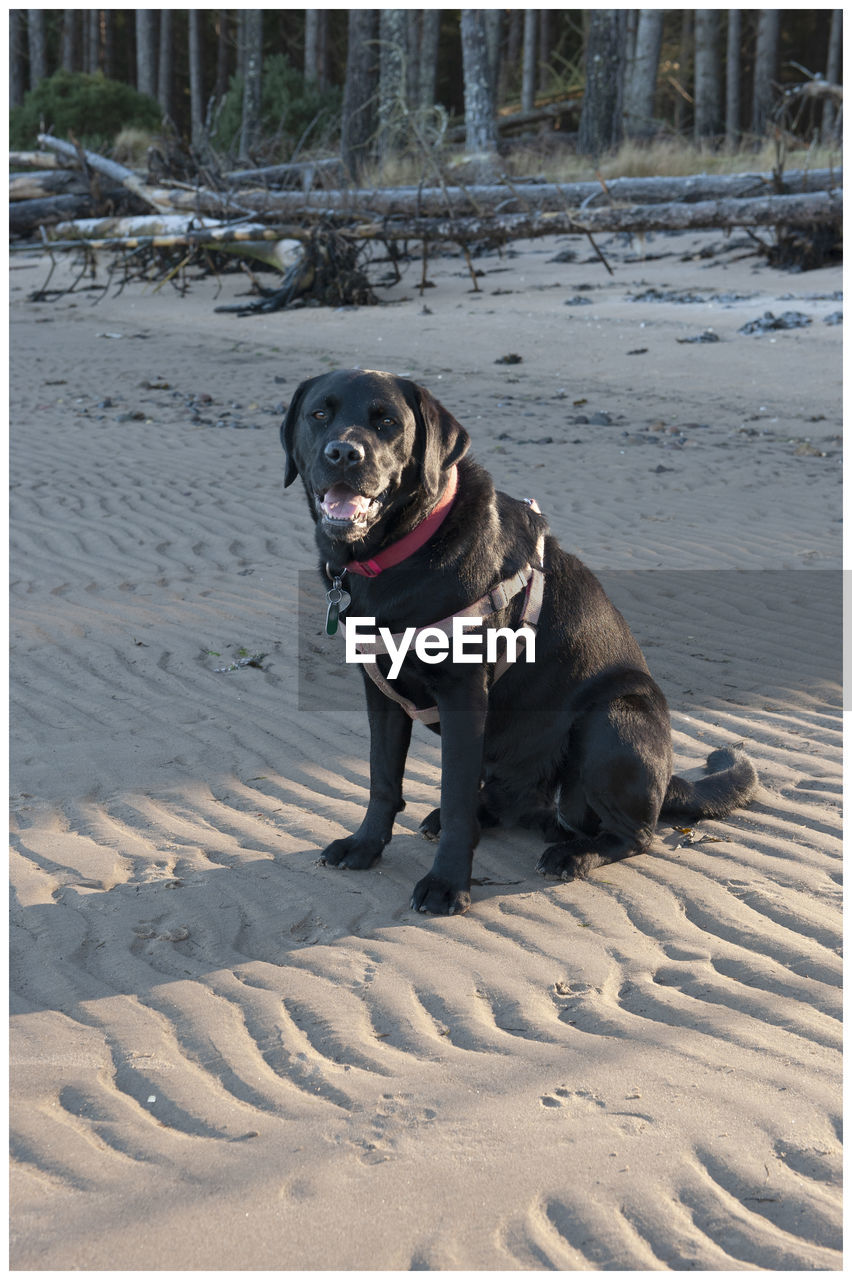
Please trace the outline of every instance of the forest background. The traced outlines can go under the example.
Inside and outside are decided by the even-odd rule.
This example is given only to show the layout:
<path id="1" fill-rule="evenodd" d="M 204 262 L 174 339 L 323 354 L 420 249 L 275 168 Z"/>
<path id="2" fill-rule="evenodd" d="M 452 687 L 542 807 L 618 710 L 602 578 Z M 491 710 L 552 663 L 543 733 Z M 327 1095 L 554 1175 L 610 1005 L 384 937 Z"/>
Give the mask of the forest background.
<path id="1" fill-rule="evenodd" d="M 117 159 L 142 164 L 156 134 L 161 162 L 170 173 L 223 163 L 269 164 L 339 154 L 350 179 L 394 181 L 414 178 L 424 150 L 453 149 L 482 163 L 503 152 L 503 164 L 522 174 L 521 150 L 535 173 L 571 177 L 572 167 L 627 145 L 622 172 L 657 172 L 667 165 L 694 172 L 697 145 L 704 169 L 732 164 L 732 152 L 753 159 L 767 139 L 794 147 L 837 146 L 841 120 L 842 10 L 790 9 L 491 9 L 466 10 L 368 9 L 10 10 L 10 133 L 12 147 L 31 147 L 42 128 L 96 147 L 112 146 Z"/>

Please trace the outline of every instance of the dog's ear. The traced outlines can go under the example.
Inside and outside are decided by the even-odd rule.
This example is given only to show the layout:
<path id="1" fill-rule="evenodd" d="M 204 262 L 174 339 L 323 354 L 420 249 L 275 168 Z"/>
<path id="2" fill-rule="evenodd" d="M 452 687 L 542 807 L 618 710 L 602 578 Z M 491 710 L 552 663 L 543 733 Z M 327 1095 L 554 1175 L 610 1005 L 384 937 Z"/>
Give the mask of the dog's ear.
<path id="1" fill-rule="evenodd" d="M 422 482 L 427 489 L 434 491 L 441 486 L 441 473 L 449 469 L 464 456 L 470 445 L 469 435 L 457 420 L 437 400 L 427 389 L 415 385 L 416 415 L 418 422 L 418 448 L 420 456 Z"/>
<path id="2" fill-rule="evenodd" d="M 291 400 L 284 420 L 280 429 L 280 436 L 286 457 L 284 487 L 289 487 L 295 480 L 299 473 L 294 456 L 296 426 L 301 409 L 302 402 L 307 391 L 319 379 L 315 377 L 304 381 L 298 386 Z"/>

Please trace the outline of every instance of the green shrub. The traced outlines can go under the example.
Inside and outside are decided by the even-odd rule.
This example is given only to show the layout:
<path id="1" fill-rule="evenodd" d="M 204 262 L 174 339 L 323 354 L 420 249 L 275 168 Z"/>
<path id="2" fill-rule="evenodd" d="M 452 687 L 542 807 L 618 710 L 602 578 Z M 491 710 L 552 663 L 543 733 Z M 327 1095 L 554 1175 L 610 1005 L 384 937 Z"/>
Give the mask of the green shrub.
<path id="1" fill-rule="evenodd" d="M 309 139 L 312 144 L 319 142 L 321 131 L 339 116 L 342 93 L 336 88 L 321 90 L 315 84 L 305 82 L 301 74 L 291 66 L 283 54 L 274 54 L 264 59 L 261 89 L 261 113 L 258 150 L 271 151 L 287 159 L 312 124 Z M 240 74 L 230 77 L 229 88 L 216 119 L 210 142 L 220 151 L 231 152 L 237 150 L 242 119 L 243 79 Z"/>
<path id="2" fill-rule="evenodd" d="M 78 141 L 93 149 L 104 148 L 123 127 L 157 130 L 162 122 L 157 102 L 128 85 L 105 78 L 101 73 L 89 74 L 60 70 L 26 93 L 23 104 L 11 110 L 9 124 L 10 146 L 14 149 L 27 149 L 35 146 L 38 133 L 44 128 L 63 138 L 72 133 Z"/>

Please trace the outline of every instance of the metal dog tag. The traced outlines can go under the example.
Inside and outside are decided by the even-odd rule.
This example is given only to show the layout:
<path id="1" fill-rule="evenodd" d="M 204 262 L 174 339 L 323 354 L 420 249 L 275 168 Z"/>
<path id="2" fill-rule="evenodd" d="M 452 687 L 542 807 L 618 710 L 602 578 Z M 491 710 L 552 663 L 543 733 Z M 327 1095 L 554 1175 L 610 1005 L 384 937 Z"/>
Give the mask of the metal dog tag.
<path id="1" fill-rule="evenodd" d="M 332 587 L 325 593 L 328 604 L 325 627 L 326 635 L 331 636 L 337 633 L 340 614 L 344 612 L 351 602 L 351 596 L 340 586 L 341 578 L 335 577 Z"/>

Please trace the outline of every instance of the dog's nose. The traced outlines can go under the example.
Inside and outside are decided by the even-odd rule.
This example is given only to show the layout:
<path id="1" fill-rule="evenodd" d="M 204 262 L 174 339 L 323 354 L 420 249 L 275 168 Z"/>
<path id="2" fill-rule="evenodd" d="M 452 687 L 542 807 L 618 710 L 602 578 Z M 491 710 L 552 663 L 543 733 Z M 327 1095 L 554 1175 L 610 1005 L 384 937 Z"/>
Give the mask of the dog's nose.
<path id="1" fill-rule="evenodd" d="M 334 465 L 357 465 L 364 461 L 365 449 L 359 444 L 353 441 L 330 441 L 324 448 L 324 455 L 328 461 Z"/>

